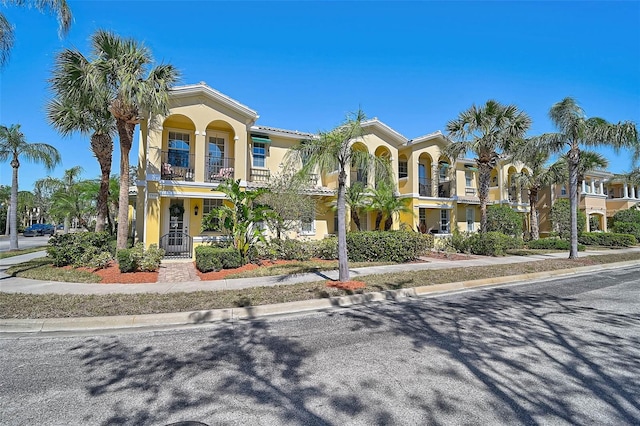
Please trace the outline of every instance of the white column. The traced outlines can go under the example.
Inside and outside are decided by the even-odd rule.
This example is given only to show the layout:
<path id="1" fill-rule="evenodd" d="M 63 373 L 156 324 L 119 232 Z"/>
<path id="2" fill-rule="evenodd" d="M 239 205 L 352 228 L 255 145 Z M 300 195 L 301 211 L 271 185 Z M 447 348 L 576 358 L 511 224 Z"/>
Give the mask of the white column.
<path id="1" fill-rule="evenodd" d="M 630 198 L 635 199 L 636 197 L 636 195 L 635 186 L 631 186 L 631 191 Z"/>
<path id="2" fill-rule="evenodd" d="M 628 189 L 627 183 L 624 183 L 624 197 L 622 198 L 629 198 Z"/>
<path id="3" fill-rule="evenodd" d="M 592 179 L 590 181 L 590 192 L 591 194 L 595 194 L 595 181 L 596 180 Z"/>
<path id="4" fill-rule="evenodd" d="M 586 183 L 583 179 L 582 184 L 582 192 L 583 194 L 586 193 Z"/>
<path id="5" fill-rule="evenodd" d="M 604 189 L 603 182 L 601 179 L 599 182 L 599 193 L 602 195 L 604 195 Z"/>

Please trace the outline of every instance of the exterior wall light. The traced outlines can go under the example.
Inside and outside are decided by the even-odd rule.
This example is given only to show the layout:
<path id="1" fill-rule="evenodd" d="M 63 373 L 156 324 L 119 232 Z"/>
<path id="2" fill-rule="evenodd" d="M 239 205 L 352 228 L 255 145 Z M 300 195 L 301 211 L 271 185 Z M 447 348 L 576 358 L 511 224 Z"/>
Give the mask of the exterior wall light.
<path id="1" fill-rule="evenodd" d="M 199 211 L 199 207 L 200 206 L 196 205 L 194 207 L 194 215 L 197 216 Z"/>

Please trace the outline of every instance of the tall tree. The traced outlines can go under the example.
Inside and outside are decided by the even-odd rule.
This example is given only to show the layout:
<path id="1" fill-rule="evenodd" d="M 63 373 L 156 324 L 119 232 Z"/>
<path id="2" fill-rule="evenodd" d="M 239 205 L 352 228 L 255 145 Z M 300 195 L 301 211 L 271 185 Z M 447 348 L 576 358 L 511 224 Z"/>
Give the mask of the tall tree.
<path id="1" fill-rule="evenodd" d="M 87 222 L 82 217 L 83 208 L 81 205 L 80 195 L 78 186 L 81 181 L 80 177 L 83 171 L 82 167 L 76 166 L 69 169 L 65 170 L 62 178 L 47 177 L 36 181 L 35 185 L 51 193 L 51 200 L 52 204 L 51 209 L 52 214 L 56 217 L 62 217 L 64 221 L 64 232 L 68 233 L 71 219 L 76 218 L 81 223 Z"/>
<path id="2" fill-rule="evenodd" d="M 59 26 L 59 32 L 61 36 L 67 33 L 73 20 L 71 12 L 66 0 L 3 0 L 2 5 L 9 5 L 33 7 L 41 12 L 48 13 L 57 15 Z M 10 52 L 14 42 L 14 27 L 6 18 L 4 14 L 0 12 L 0 67 L 4 66 L 8 61 Z"/>
<path id="3" fill-rule="evenodd" d="M 4 185 L 0 185 L 0 204 L 3 208 L 4 220 L 5 235 L 8 236 L 10 231 L 9 226 L 9 215 L 10 207 L 11 191 L 11 187 Z"/>
<path id="4" fill-rule="evenodd" d="M 378 230 L 384 218 L 384 230 L 387 231 L 391 230 L 394 217 L 401 213 L 409 213 L 413 214 L 413 210 L 410 206 L 411 199 L 398 197 L 392 184 L 385 182 L 380 182 L 375 189 L 372 190 L 371 203 L 369 207 L 370 210 L 376 212 L 375 229 Z"/>
<path id="5" fill-rule="evenodd" d="M 288 161 L 292 161 L 297 165 L 303 164 L 300 172 L 304 177 L 316 172 L 327 173 L 338 170 L 337 206 L 338 224 L 338 243 L 339 281 L 349 281 L 348 257 L 346 241 L 346 194 L 347 170 L 352 166 L 361 170 L 369 170 L 379 159 L 366 152 L 352 149 L 352 143 L 363 135 L 362 123 L 366 120 L 363 111 L 359 110 L 355 113 L 348 114 L 344 122 L 332 130 L 320 133 L 319 137 L 304 142 L 294 147 L 289 153 Z M 374 170 L 385 170 L 385 167 L 374 167 Z"/>
<path id="6" fill-rule="evenodd" d="M 577 193 L 581 146 L 608 146 L 618 150 L 623 147 L 634 148 L 636 152 L 640 151 L 637 129 L 634 123 L 628 121 L 612 124 L 601 118 L 597 117 L 587 118 L 583 110 L 572 97 L 568 97 L 552 106 L 549 112 L 549 117 L 558 130 L 558 133 L 547 133 L 538 137 L 541 143 L 547 146 L 548 150 L 552 152 L 562 152 L 565 148 L 569 175 L 570 235 L 570 246 L 569 259 L 577 258 L 578 252 L 578 237 L 577 220 L 578 200 Z"/>
<path id="7" fill-rule="evenodd" d="M 346 195 L 346 203 L 350 209 L 350 216 L 358 231 L 361 231 L 360 212 L 368 208 L 370 204 L 369 194 L 367 192 L 364 183 L 360 182 L 353 182 L 350 186 L 346 188 L 345 197 Z"/>
<path id="8" fill-rule="evenodd" d="M 18 170 L 20 166 L 20 159 L 43 164 L 48 171 L 52 170 L 60 161 L 60 155 L 56 148 L 51 145 L 43 143 L 29 143 L 25 140 L 25 136 L 20 130 L 20 125 L 16 124 L 9 127 L 4 126 L 0 126 L 0 162 L 10 161 L 12 169 L 12 179 L 10 207 L 10 250 L 18 250 L 18 244 L 17 221 L 18 189 Z"/>
<path id="9" fill-rule="evenodd" d="M 90 87 L 80 87 L 79 90 L 97 92 L 106 89 L 108 110 L 115 119 L 120 147 L 120 179 L 117 248 L 126 248 L 128 233 L 129 166 L 129 154 L 132 147 L 135 128 L 143 119 L 148 119 L 150 124 L 154 124 L 158 117 L 167 114 L 168 110 L 170 89 L 178 79 L 178 72 L 172 65 L 164 64 L 152 67 L 153 61 L 150 49 L 132 39 L 124 39 L 108 31 L 99 30 L 91 37 L 92 49 L 95 59 L 92 63 L 96 70 L 94 77 L 85 82 Z"/>
<path id="10" fill-rule="evenodd" d="M 51 125 L 63 135 L 68 136 L 75 132 L 90 135 L 90 148 L 97 160 L 101 170 L 100 186 L 97 195 L 96 206 L 97 210 L 96 231 L 103 231 L 109 215 L 108 205 L 109 185 L 113 153 L 113 142 L 112 137 L 115 133 L 115 121 L 108 108 L 108 100 L 109 92 L 106 87 L 98 84 L 90 84 L 85 80 L 93 78 L 96 72 L 95 68 L 79 51 L 67 49 L 58 54 L 50 83 L 56 97 L 47 104 L 47 117 Z"/>
<path id="11" fill-rule="evenodd" d="M 453 159 L 464 153 L 473 152 L 476 156 L 475 160 L 479 171 L 479 195 L 481 211 L 481 232 L 486 232 L 486 212 L 489 193 L 491 171 L 497 164 L 501 153 L 508 150 L 510 145 L 522 139 L 531 125 L 531 120 L 525 112 L 521 111 L 514 105 L 504 105 L 494 100 L 488 100 L 485 105 L 479 107 L 475 105 L 460 113 L 457 118 L 448 122 L 446 128 L 448 135 L 456 141 L 445 148 L 445 153 Z"/>
<path id="12" fill-rule="evenodd" d="M 513 159 L 525 163 L 530 173 L 519 173 L 515 175 L 515 182 L 518 187 L 525 188 L 528 193 L 530 212 L 529 231 L 533 240 L 539 240 L 539 213 L 537 207 L 537 203 L 540 190 L 544 187 L 551 184 L 561 182 L 564 176 L 562 166 L 556 162 L 552 166 L 547 166 L 552 154 L 548 151 L 544 151 L 539 144 L 531 140 L 526 140 L 513 145 L 510 149 Z"/>

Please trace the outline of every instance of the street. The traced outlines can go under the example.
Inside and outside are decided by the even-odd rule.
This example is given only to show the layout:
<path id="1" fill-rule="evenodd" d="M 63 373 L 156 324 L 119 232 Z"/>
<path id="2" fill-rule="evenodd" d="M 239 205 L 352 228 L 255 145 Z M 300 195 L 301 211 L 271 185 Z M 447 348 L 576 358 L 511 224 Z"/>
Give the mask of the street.
<path id="1" fill-rule="evenodd" d="M 640 266 L 550 281 L 396 302 L 388 302 L 302 315 L 152 332 L 112 332 L 104 335 L 2 336 L 0 343 L 0 425 L 160 425 L 189 420 L 211 424 L 309 425 L 564 424 L 632 425 L 640 422 Z"/>
<path id="2" fill-rule="evenodd" d="M 19 249 L 25 249 L 29 248 L 42 246 L 42 247 L 46 246 L 50 236 L 46 235 L 47 236 L 25 237 L 21 233 L 18 237 L 18 245 Z M 9 250 L 10 241 L 8 236 L 2 236 L 0 239 L 0 252 L 7 251 Z"/>

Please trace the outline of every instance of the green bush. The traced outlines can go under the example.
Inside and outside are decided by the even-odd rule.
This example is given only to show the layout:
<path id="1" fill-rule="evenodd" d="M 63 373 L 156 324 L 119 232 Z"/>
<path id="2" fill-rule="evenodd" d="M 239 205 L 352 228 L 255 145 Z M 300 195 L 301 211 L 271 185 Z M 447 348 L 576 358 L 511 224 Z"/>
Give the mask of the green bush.
<path id="1" fill-rule="evenodd" d="M 422 234 L 414 232 L 400 231 L 363 231 L 359 232 L 351 232 L 346 234 L 348 255 L 350 261 L 388 261 L 400 263 L 415 260 L 419 255 L 423 254 L 433 247 L 433 238 L 426 237 Z"/>
<path id="2" fill-rule="evenodd" d="M 241 255 L 239 251 L 232 247 L 227 248 L 215 248 L 214 254 L 218 256 L 220 262 L 223 269 L 232 269 L 241 267 L 243 264 Z"/>
<path id="3" fill-rule="evenodd" d="M 216 271 L 222 269 L 222 264 L 219 257 L 217 256 L 215 247 L 207 246 L 199 246 L 195 248 L 196 260 L 196 267 L 199 271 L 203 272 L 207 272 Z"/>
<path id="4" fill-rule="evenodd" d="M 291 239 L 282 239 L 284 240 L 274 239 L 270 241 L 278 259 L 304 261 L 309 260 L 313 255 L 313 243 L 306 241 Z"/>
<path id="5" fill-rule="evenodd" d="M 569 241 L 557 238 L 543 238 L 538 240 L 532 240 L 527 242 L 527 247 L 530 249 L 558 250 L 570 250 L 570 243 Z M 578 244 L 578 251 L 585 251 L 585 244 Z"/>
<path id="6" fill-rule="evenodd" d="M 325 238 L 314 243 L 314 256 L 321 259 L 328 260 L 334 260 L 338 258 L 338 243 L 337 238 L 332 236 Z"/>
<path id="7" fill-rule="evenodd" d="M 636 240 L 640 241 L 640 210 L 633 208 L 619 211 L 612 217 L 613 225 L 612 230 L 617 233 L 627 234 L 631 234 L 635 236 Z"/>
<path id="8" fill-rule="evenodd" d="M 565 199 L 557 199 L 554 203 L 550 211 L 550 218 L 553 231 L 558 233 L 559 236 L 564 239 L 569 239 L 571 234 L 570 219 L 570 209 L 569 200 Z M 578 210 L 577 215 L 577 228 L 578 234 L 582 233 L 586 226 L 586 214 L 582 211 Z"/>
<path id="9" fill-rule="evenodd" d="M 593 232 L 589 233 L 581 233 L 578 238 L 579 243 L 586 245 L 596 245 L 614 247 L 627 247 L 636 245 L 637 241 L 634 235 L 630 234 L 624 234 L 604 232 Z"/>
<path id="10" fill-rule="evenodd" d="M 117 251 L 117 259 L 118 265 L 120 272 L 124 273 L 133 272 L 136 270 L 137 266 L 136 261 L 136 257 L 133 252 L 133 248 L 129 249 L 121 249 Z"/>
<path id="11" fill-rule="evenodd" d="M 94 233 L 96 232 L 77 232 L 79 233 L 60 234 L 56 234 L 48 241 L 47 254 L 52 258 L 54 266 L 65 266 L 69 265 L 78 266 L 89 266 L 94 257 L 104 252 L 109 252 L 111 256 L 115 256 L 115 237 L 106 232 Z"/>
<path id="12" fill-rule="evenodd" d="M 515 236 L 521 236 L 523 231 L 523 218 L 522 214 L 515 211 L 510 206 L 500 205 L 491 205 L 487 207 L 487 232 L 499 232 L 506 235 Z"/>
<path id="13" fill-rule="evenodd" d="M 164 249 L 159 249 L 155 244 L 151 245 L 146 251 L 144 248 L 143 243 L 139 242 L 131 248 L 118 250 L 117 255 L 118 264 L 120 271 L 124 273 L 128 272 L 145 271 L 157 271 L 160 265 L 162 259 L 165 253 Z"/>
<path id="14" fill-rule="evenodd" d="M 473 254 L 492 256 L 504 255 L 508 249 L 518 249 L 523 247 L 523 240 L 519 237 L 510 236 L 499 232 L 487 232 L 485 233 L 475 233 L 470 236 L 468 242 L 469 251 Z"/>

